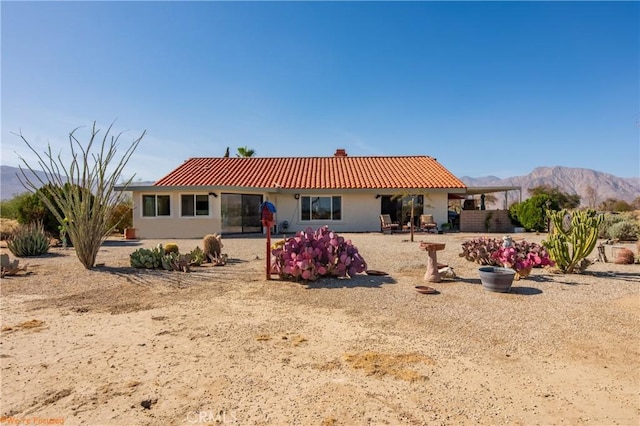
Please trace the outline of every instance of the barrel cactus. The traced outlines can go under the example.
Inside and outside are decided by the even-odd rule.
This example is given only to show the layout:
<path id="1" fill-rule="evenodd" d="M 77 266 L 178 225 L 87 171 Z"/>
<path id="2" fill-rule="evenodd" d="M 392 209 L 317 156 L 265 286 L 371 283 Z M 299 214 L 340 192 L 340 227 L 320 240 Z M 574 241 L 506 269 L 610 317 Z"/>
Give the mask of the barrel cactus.
<path id="1" fill-rule="evenodd" d="M 164 246 L 164 251 L 166 254 L 171 253 L 179 253 L 179 248 L 177 244 L 175 243 L 166 243 Z"/>

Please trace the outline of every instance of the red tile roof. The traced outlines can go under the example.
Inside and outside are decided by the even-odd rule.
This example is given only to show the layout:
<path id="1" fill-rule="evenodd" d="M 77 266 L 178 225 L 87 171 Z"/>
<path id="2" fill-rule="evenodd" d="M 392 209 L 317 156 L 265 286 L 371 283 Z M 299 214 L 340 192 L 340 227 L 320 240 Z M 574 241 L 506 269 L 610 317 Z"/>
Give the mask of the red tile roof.
<path id="1" fill-rule="evenodd" d="M 167 175 L 156 182 L 154 186 L 211 186 L 298 189 L 373 189 L 466 188 L 466 185 L 430 156 L 368 157 L 335 156 L 331 157 L 241 158 L 191 158 Z"/>

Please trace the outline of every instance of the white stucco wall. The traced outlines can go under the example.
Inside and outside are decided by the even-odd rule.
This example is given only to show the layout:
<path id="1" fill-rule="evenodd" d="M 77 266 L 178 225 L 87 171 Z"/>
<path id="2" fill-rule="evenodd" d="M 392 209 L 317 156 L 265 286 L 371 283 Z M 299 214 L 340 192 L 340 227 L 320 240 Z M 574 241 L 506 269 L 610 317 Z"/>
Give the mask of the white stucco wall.
<path id="1" fill-rule="evenodd" d="M 433 193 L 428 193 L 424 200 L 424 210 L 423 214 L 432 214 L 439 228 L 444 223 L 448 223 L 448 193 L 435 193 L 431 192 Z"/>
<path id="2" fill-rule="evenodd" d="M 359 232 L 380 231 L 379 213 L 380 209 L 380 200 L 375 198 L 375 194 L 351 194 L 329 193 L 317 194 L 301 192 L 301 196 L 311 196 L 315 195 L 326 196 L 342 196 L 342 219 L 338 221 L 301 221 L 300 216 L 300 200 L 295 199 L 294 194 L 273 194 L 269 195 L 270 201 L 277 207 L 277 222 L 287 221 L 289 225 L 288 233 L 304 230 L 308 227 L 317 228 L 326 225 L 337 232 Z"/>
<path id="3" fill-rule="evenodd" d="M 209 200 L 210 216 L 202 217 L 180 217 L 180 195 L 185 193 L 201 195 L 207 195 L 209 191 L 177 191 L 157 193 L 155 195 L 170 195 L 170 207 L 171 215 L 167 217 L 142 217 L 142 194 L 148 195 L 155 194 L 151 191 L 146 191 L 142 192 L 133 192 L 133 225 L 136 230 L 136 238 L 156 239 L 173 238 L 200 238 L 209 233 L 220 232 L 221 227 L 220 206 L 220 197 L 209 196 Z"/>
<path id="4" fill-rule="evenodd" d="M 302 221 L 300 217 L 300 200 L 295 198 L 294 193 L 262 193 L 264 201 L 270 201 L 276 206 L 277 212 L 275 216 L 276 226 L 279 231 L 281 222 L 287 221 L 289 225 L 287 235 L 310 227 L 315 228 L 326 225 L 337 232 L 379 232 L 380 225 L 381 198 L 376 198 L 376 193 L 317 193 L 301 191 L 301 196 L 342 196 L 342 219 L 338 221 Z M 208 194 L 208 191 L 177 191 L 157 193 L 159 195 L 170 195 L 171 209 L 171 217 L 142 217 L 142 194 L 154 194 L 150 191 L 143 192 L 133 192 L 134 214 L 133 222 L 137 237 L 143 239 L 200 238 L 209 233 L 221 232 L 220 199 L 220 191 L 215 191 L 219 197 L 209 196 L 211 214 L 207 217 L 180 217 L 180 195 L 185 193 L 194 194 Z M 424 212 L 414 212 L 418 217 L 421 213 L 432 214 L 439 227 L 448 220 L 447 211 L 448 201 L 446 192 L 442 193 L 429 193 L 424 200 Z"/>

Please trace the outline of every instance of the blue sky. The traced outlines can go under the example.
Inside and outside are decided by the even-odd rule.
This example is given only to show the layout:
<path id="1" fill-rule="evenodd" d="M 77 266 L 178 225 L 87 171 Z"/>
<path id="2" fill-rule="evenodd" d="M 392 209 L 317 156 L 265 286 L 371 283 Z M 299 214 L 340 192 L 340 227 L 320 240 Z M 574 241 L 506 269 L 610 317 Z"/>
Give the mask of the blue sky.
<path id="1" fill-rule="evenodd" d="M 95 120 L 102 129 L 116 119 L 115 129 L 126 131 L 121 140 L 121 151 L 145 128 L 148 133 L 125 171 L 139 180 L 157 180 L 190 157 L 222 156 L 226 148 L 250 147 L 260 156 L 329 156 L 338 148 L 345 148 L 349 155 L 431 155 L 458 176 L 523 176 L 539 166 L 585 167 L 624 177 L 640 176 L 640 3 L 636 2 L 203 2 L 1 2 L 1 165 L 20 165 L 18 154 L 33 162 L 29 149 L 11 132 L 21 131 L 41 153 L 49 142 L 55 152 L 68 152 L 68 133 L 77 126 L 89 126 Z"/>

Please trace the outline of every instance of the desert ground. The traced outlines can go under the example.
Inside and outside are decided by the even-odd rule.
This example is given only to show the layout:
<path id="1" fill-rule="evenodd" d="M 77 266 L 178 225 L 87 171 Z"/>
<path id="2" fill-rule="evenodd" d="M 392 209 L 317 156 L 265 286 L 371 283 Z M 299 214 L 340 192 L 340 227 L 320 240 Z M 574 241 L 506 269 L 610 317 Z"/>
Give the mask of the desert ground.
<path id="1" fill-rule="evenodd" d="M 2 331 L 0 335 L 1 401 L 0 424 L 170 425 L 236 424 L 249 425 L 495 425 L 637 425 L 640 421 L 640 266 L 596 262 L 583 274 L 559 275 L 540 268 L 515 284 L 509 293 L 492 293 L 482 288 L 476 265 L 458 256 L 461 242 L 478 234 L 417 234 L 413 243 L 407 234 L 371 234 L 342 234 L 356 245 L 371 269 L 387 272 L 387 276 L 358 275 L 351 279 L 323 279 L 310 284 L 266 279 L 265 237 L 225 237 L 223 252 L 230 256 L 227 265 L 195 267 L 190 273 L 130 269 L 129 254 L 139 247 L 150 247 L 170 241 L 108 239 L 99 253 L 95 270 L 84 270 L 72 249 L 52 248 L 46 256 L 21 260 L 29 272 L 1 280 Z M 437 260 L 452 266 L 458 277 L 437 283 L 423 282 L 427 254 L 419 249 L 419 241 L 446 243 Z M 184 253 L 202 244 L 200 240 L 174 240 Z M 431 285 L 439 294 L 418 294 L 416 285 Z M 515 237 L 540 242 L 546 235 L 519 234 Z"/>

